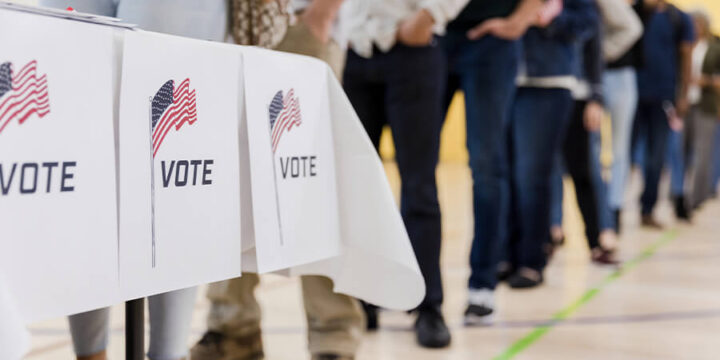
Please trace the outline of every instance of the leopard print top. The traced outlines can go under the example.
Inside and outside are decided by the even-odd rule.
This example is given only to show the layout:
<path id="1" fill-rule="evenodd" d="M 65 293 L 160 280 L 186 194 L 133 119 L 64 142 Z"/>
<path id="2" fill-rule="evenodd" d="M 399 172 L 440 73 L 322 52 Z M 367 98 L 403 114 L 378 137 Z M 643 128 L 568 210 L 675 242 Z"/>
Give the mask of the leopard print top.
<path id="1" fill-rule="evenodd" d="M 291 15 L 288 10 L 288 0 L 231 0 L 231 33 L 236 43 L 243 45 L 253 45 L 271 49 L 278 45 L 284 37 L 291 21 Z"/>

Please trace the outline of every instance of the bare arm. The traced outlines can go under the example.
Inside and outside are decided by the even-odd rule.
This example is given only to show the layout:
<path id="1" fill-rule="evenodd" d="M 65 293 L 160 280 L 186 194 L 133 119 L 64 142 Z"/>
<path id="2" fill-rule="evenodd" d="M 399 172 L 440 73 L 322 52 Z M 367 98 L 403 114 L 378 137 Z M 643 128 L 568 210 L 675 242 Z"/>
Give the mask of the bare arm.
<path id="1" fill-rule="evenodd" d="M 689 107 L 687 97 L 692 74 L 691 58 L 692 54 L 693 45 L 684 41 L 680 46 L 679 56 L 680 74 L 678 96 L 676 103 L 678 114 L 682 119 L 686 114 Z"/>
<path id="2" fill-rule="evenodd" d="M 301 20 L 306 24 L 315 37 L 324 42 L 329 41 L 331 29 L 341 7 L 343 0 L 313 0 L 309 6 L 305 10 L 301 16 Z"/>
<path id="3" fill-rule="evenodd" d="M 457 17 L 464 7 L 468 4 L 469 0 L 423 0 L 418 7 L 427 11 L 432 17 L 435 25 L 439 25 L 444 28 L 447 23 Z"/>
<path id="4" fill-rule="evenodd" d="M 537 19 L 538 13 L 543 4 L 543 0 L 523 0 L 509 17 L 503 18 L 498 18 L 490 19 L 480 24 L 468 31 L 468 37 L 473 40 L 478 39 L 486 35 L 490 34 L 504 39 L 513 40 L 520 38 Z"/>
<path id="5" fill-rule="evenodd" d="M 597 0 L 597 2 L 605 28 L 604 32 L 605 36 L 602 43 L 604 60 L 608 62 L 614 61 L 618 59 L 632 47 L 642 35 L 643 29 L 642 22 L 633 9 L 625 0 Z"/>

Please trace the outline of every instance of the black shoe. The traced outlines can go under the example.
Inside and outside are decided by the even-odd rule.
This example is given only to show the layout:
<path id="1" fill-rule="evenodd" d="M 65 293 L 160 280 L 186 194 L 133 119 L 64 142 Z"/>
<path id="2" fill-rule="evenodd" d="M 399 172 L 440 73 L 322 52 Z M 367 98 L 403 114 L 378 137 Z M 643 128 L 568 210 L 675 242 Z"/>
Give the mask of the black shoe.
<path id="1" fill-rule="evenodd" d="M 414 326 L 416 334 L 417 341 L 422 347 L 431 348 L 443 348 L 448 346 L 451 341 L 451 336 L 449 330 L 446 325 L 443 317 L 440 311 L 435 309 L 423 309 L 418 311 L 418 317 Z"/>
<path id="2" fill-rule="evenodd" d="M 325 353 L 327 354 L 320 354 L 314 355 L 312 356 L 312 360 L 354 360 L 354 356 L 350 356 Z"/>
<path id="3" fill-rule="evenodd" d="M 663 230 L 664 226 L 659 222 L 655 219 L 653 215 L 642 215 L 641 218 L 641 225 L 644 227 L 649 228 L 655 230 Z"/>
<path id="4" fill-rule="evenodd" d="M 378 328 L 378 318 L 379 308 L 375 305 L 367 303 L 363 301 L 361 303 L 366 316 L 366 331 L 376 331 Z"/>
<path id="5" fill-rule="evenodd" d="M 675 210 L 676 217 L 680 220 L 688 222 L 691 220 L 691 216 L 689 208 L 687 204 L 683 195 L 678 196 L 674 196 L 673 199 Z"/>
<path id="6" fill-rule="evenodd" d="M 620 261 L 617 259 L 615 250 L 608 250 L 601 247 L 596 248 L 591 250 L 591 259 L 593 263 L 600 265 L 607 265 L 616 266 L 620 264 Z"/>
<path id="7" fill-rule="evenodd" d="M 542 273 L 536 270 L 528 268 L 520 268 L 517 272 L 510 277 L 507 282 L 511 288 L 520 289 L 525 289 L 537 287 L 543 283 L 543 277 Z"/>

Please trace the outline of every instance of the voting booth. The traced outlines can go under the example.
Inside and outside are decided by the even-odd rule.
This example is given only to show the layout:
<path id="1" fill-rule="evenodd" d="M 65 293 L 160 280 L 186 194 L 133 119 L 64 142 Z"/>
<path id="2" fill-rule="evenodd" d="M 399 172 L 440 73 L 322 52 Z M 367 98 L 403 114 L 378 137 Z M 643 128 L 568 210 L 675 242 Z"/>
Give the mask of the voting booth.
<path id="1" fill-rule="evenodd" d="M 0 248 L 0 359 L 19 359 L 30 344 L 25 325 L 49 318 L 69 315 L 173 290 L 241 276 L 242 272 L 325 275 L 334 281 L 335 290 L 392 309 L 410 310 L 424 297 L 424 283 L 381 163 L 340 85 L 324 63 L 311 58 L 246 47 L 201 41 L 143 31 L 110 18 L 0 3 Z"/>

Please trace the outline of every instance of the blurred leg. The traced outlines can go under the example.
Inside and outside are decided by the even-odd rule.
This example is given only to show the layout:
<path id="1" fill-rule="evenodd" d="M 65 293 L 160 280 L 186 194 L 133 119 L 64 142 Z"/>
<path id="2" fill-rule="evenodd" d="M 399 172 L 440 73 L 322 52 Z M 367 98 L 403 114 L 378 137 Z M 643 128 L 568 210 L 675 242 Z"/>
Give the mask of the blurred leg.
<path id="1" fill-rule="evenodd" d="M 440 267 L 441 235 L 441 220 L 435 175 L 438 159 L 442 114 L 441 99 L 444 93 L 445 74 L 443 57 L 439 46 L 413 48 L 397 45 L 388 55 L 388 65 L 386 73 L 388 84 L 385 102 L 387 106 L 387 117 L 393 133 L 399 170 L 402 181 L 401 194 L 401 212 L 416 256 L 426 284 L 426 295 L 419 308 L 439 309 L 443 301 L 443 291 Z"/>
<path id="2" fill-rule="evenodd" d="M 312 355 L 329 354 L 348 356 L 354 356 L 361 342 L 365 327 L 365 322 L 359 302 L 351 297 L 333 292 L 333 281 L 323 276 L 301 276 L 304 305 L 308 323 L 308 332 L 309 350 Z"/>
<path id="3" fill-rule="evenodd" d="M 685 134 L 683 131 L 678 131 L 670 130 L 668 137 L 668 160 L 671 177 L 671 196 L 676 197 L 680 197 L 684 195 L 685 169 L 686 169 L 685 158 L 685 140 L 684 142 Z"/>
<path id="4" fill-rule="evenodd" d="M 263 347 L 261 333 L 261 311 L 260 306 L 255 297 L 255 290 L 260 281 L 258 275 L 253 273 L 244 273 L 241 277 L 209 284 L 206 296 L 211 303 L 207 319 L 207 331 L 202 338 L 191 350 L 191 360 L 222 360 L 228 357 L 235 359 L 252 359 L 263 354 Z"/>
<path id="5" fill-rule="evenodd" d="M 472 273 L 469 280 L 469 289 L 494 289 L 497 283 L 496 270 L 500 257 L 499 253 L 507 214 L 509 192 L 508 187 L 505 139 L 507 128 L 510 108 L 515 91 L 514 81 L 516 74 L 516 67 L 511 65 L 518 63 L 519 43 L 502 40 L 488 36 L 478 41 L 469 42 L 464 33 L 455 33 L 449 32 L 447 37 L 454 37 L 461 50 L 448 58 L 451 77 L 457 75 L 465 95 L 467 126 L 467 143 L 473 180 L 474 233 L 470 259 Z"/>
<path id="6" fill-rule="evenodd" d="M 710 197 L 712 190 L 712 172 L 713 163 L 712 159 L 713 145 L 716 130 L 718 127 L 716 117 L 699 111 L 694 127 L 696 131 L 693 144 L 694 150 L 694 155 L 691 167 L 691 174 L 689 178 L 693 179 L 693 183 L 690 201 L 690 206 L 697 207 Z"/>
<path id="7" fill-rule="evenodd" d="M 74 350 L 78 358 L 96 359 L 92 356 L 106 351 L 108 343 L 110 320 L 110 308 L 104 308 L 69 316 L 69 324 L 73 342 Z M 97 359 L 102 359 L 102 356 Z"/>
<path id="8" fill-rule="evenodd" d="M 192 287 L 152 296 L 148 298 L 150 322 L 150 341 L 148 355 L 149 360 L 176 360 L 185 359 L 188 355 L 187 343 L 190 330 L 193 311 L 196 298 L 196 288 Z"/>
<path id="9" fill-rule="evenodd" d="M 658 198 L 658 190 L 661 173 L 666 159 L 667 143 L 668 136 L 670 131 L 666 116 L 660 102 L 651 102 L 644 106 L 644 115 L 642 120 L 645 122 L 644 127 L 644 133 L 646 137 L 647 145 L 647 151 L 644 168 L 645 186 L 641 199 L 643 215 L 651 215 Z"/>
<path id="10" fill-rule="evenodd" d="M 617 210 L 623 207 L 625 191 L 630 168 L 630 151 L 633 126 L 637 104 L 637 87 L 635 71 L 630 68 L 615 70 L 608 70 L 604 76 L 605 86 L 605 95 L 612 122 L 612 143 L 613 159 L 609 189 L 609 205 L 612 210 Z"/>
<path id="11" fill-rule="evenodd" d="M 386 115 L 385 99 L 386 85 L 382 75 L 381 63 L 385 57 L 377 53 L 374 59 L 365 59 L 358 55 L 353 51 L 349 49 L 343 77 L 343 87 L 354 109 L 358 115 L 367 133 L 376 149 L 378 150 L 383 129 L 387 122 Z"/>
<path id="12" fill-rule="evenodd" d="M 593 249 L 599 246 L 599 208 L 598 195 L 592 179 L 593 171 L 591 159 L 592 155 L 590 139 L 591 135 L 585 128 L 583 118 L 586 102 L 576 100 L 563 148 L 564 157 L 570 174 L 574 182 L 577 201 L 585 224 L 585 232 L 589 248 Z"/>
<path id="13" fill-rule="evenodd" d="M 572 105 L 572 99 L 569 91 L 562 89 L 548 89 L 520 88 L 516 97 L 511 120 L 513 124 L 512 133 L 512 141 L 513 153 L 517 155 L 513 160 L 512 169 L 514 176 L 513 192 L 517 197 L 518 223 L 513 226 L 519 226 L 519 258 L 517 266 L 529 268 L 541 272 L 546 264 L 546 254 L 544 248 L 549 241 L 549 237 L 552 170 L 556 154 L 560 151 L 560 142 L 569 119 Z"/>

